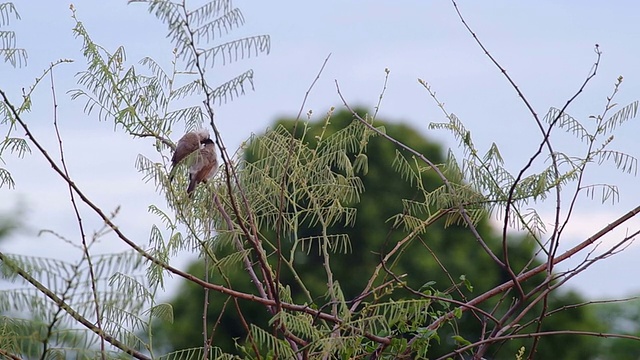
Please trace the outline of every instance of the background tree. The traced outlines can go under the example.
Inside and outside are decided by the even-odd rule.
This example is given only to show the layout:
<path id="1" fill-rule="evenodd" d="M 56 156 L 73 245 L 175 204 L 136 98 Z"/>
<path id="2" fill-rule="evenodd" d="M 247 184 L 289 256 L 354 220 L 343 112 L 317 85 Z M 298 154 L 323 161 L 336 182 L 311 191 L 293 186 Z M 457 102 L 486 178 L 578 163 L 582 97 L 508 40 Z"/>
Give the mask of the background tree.
<path id="1" fill-rule="evenodd" d="M 413 200 L 420 195 L 416 188 L 392 168 L 396 159 L 396 147 L 381 137 L 374 137 L 367 144 L 367 161 L 366 174 L 361 175 L 364 190 L 355 206 L 357 215 L 353 225 L 336 224 L 330 228 L 329 233 L 346 233 L 350 239 L 350 250 L 332 255 L 333 274 L 341 286 L 346 299 L 355 299 L 368 282 L 370 270 L 378 264 L 384 254 L 407 234 L 401 226 L 392 226 L 394 217 L 403 212 L 403 199 Z M 406 286 L 416 290 L 427 284 L 429 288 L 450 289 L 451 296 L 461 301 L 477 293 L 481 293 L 509 280 L 508 274 L 493 265 L 487 255 L 477 251 L 475 240 L 466 227 L 458 224 L 445 225 L 444 218 L 430 227 L 427 233 L 419 237 L 404 250 L 406 254 L 388 269 L 397 275 L 408 274 Z M 198 347 L 200 330 L 192 326 L 202 317 L 203 289 L 185 281 L 172 302 L 175 313 L 175 323 L 159 328 L 156 334 L 161 336 L 176 349 Z M 218 324 L 213 343 L 226 351 L 235 352 L 235 339 L 244 339 L 246 335 L 235 308 L 229 304 L 230 298 L 219 294 L 211 294 L 209 298 L 211 305 L 208 312 L 209 322 Z M 326 288 L 326 276 L 323 271 L 322 258 L 316 248 L 296 250 L 297 275 L 305 280 L 306 291 L 314 295 L 312 304 L 319 308 L 326 307 L 329 301 L 324 295 Z M 274 125 L 292 131 L 296 129 L 295 137 L 316 148 L 319 135 L 327 136 L 347 127 L 354 119 L 349 111 L 341 110 L 328 117 L 304 125 L 293 119 L 280 119 Z M 596 359 L 599 355 L 597 342 L 588 337 L 560 336 L 543 340 L 538 351 L 540 358 L 572 359 Z M 404 124 L 377 119 L 376 124 L 384 128 L 386 133 L 437 163 L 444 163 L 445 156 L 441 147 L 422 136 L 418 130 Z M 559 330 L 570 324 L 576 330 L 606 331 L 590 308 L 583 307 L 560 312 L 543 325 L 546 331 Z M 474 338 L 481 330 L 470 314 L 465 314 L 455 329 L 444 328 L 440 335 L 442 345 L 434 344 L 431 356 L 443 355 L 451 345 L 453 335 L 457 333 L 468 339 Z M 524 268 L 534 255 L 535 243 L 532 238 L 519 237 L 509 240 L 513 267 Z M 246 321 L 266 326 L 270 317 L 259 304 L 243 302 L 239 305 Z M 476 227 L 492 248 L 500 249 L 501 241 L 485 217 Z M 584 301 L 579 295 L 571 293 L 557 293 L 552 296 L 550 308 L 555 309 Z M 280 281 L 291 288 L 292 295 L 296 302 L 308 301 L 290 272 L 284 271 L 280 273 Z M 238 290 L 251 291 L 250 281 L 242 271 L 229 274 L 230 282 L 237 285 Z M 494 351 L 515 354 L 521 346 L 531 347 L 531 340 L 510 342 L 495 347 Z M 435 190 L 442 182 L 431 172 L 423 177 L 423 186 L 430 191 Z M 318 235 L 318 227 L 309 226 L 298 229 L 301 238 Z M 203 274 L 203 264 L 199 261 L 191 265 L 189 273 Z M 249 144 L 248 161 L 253 163 L 259 160 L 259 156 Z M 292 239 L 285 239 L 281 243 L 285 253 L 291 250 Z M 391 275 L 383 273 L 376 282 L 378 286 L 389 280 Z M 412 297 L 411 292 L 401 292 L 392 298 Z M 275 238 L 273 231 L 262 230 L 266 237 Z M 230 249 L 221 249 L 221 256 L 229 254 Z M 365 117 L 366 109 L 358 109 L 358 113 Z"/>
<path id="2" fill-rule="evenodd" d="M 630 301 L 614 302 L 610 302 L 604 301 L 602 305 L 596 308 L 596 315 L 598 320 L 611 332 L 626 334 L 632 336 L 640 336 L 640 300 L 636 297 Z M 613 359 L 628 360 L 640 358 L 640 348 L 637 342 L 632 339 L 613 338 L 604 340 L 601 345 L 600 358 L 605 359 Z"/>
<path id="3" fill-rule="evenodd" d="M 244 22 L 230 1 L 218 0 L 190 10 L 185 2 L 145 1 L 149 11 L 167 25 L 175 56 L 170 71 L 148 57 L 138 66 L 128 66 L 123 46 L 112 52 L 94 42 L 72 8 L 72 15 L 87 65 L 77 78 L 79 88 L 71 91 L 73 100 L 83 100 L 86 112 L 108 121 L 135 140 L 153 142 L 153 154 L 141 154 L 135 166 L 164 199 L 148 208 L 158 219 L 147 240 L 133 239 L 118 224 L 118 211 L 101 209 L 67 170 L 65 152 L 57 121 L 57 106 L 53 111 L 54 148 L 49 149 L 28 127 L 34 88 L 64 60 L 55 62 L 14 101 L 0 88 L 2 125 L 8 128 L 0 151 L 22 154 L 31 147 L 68 188 L 70 205 L 77 219 L 78 236 L 75 241 L 50 233 L 78 253 L 77 261 L 69 262 L 0 253 L 3 276 L 16 281 L 17 287 L 1 292 L 0 311 L 30 309 L 23 320 L 43 331 L 31 334 L 10 330 L 0 338 L 1 355 L 11 358 L 38 357 L 232 358 L 217 346 L 219 337 L 235 336 L 221 331 L 219 318 L 233 307 L 244 335 L 239 352 L 248 358 L 455 358 L 512 357 L 520 344 L 529 359 L 544 354 L 547 337 L 571 347 L 565 356 L 582 356 L 582 336 L 604 336 L 640 340 L 636 335 L 601 334 L 574 295 L 561 293 L 561 286 L 571 278 L 625 248 L 637 232 L 625 236 L 593 253 L 596 241 L 640 212 L 638 206 L 567 251 L 558 248 L 566 225 L 570 220 L 578 197 L 602 190 L 604 200 L 617 192 L 614 185 L 588 184 L 583 176 L 587 167 L 609 162 L 622 171 L 636 172 L 637 158 L 611 148 L 613 131 L 637 115 L 638 101 L 619 109 L 613 101 L 623 78 L 619 79 L 601 112 L 583 124 L 565 111 L 595 75 L 602 55 L 596 45 L 593 70 L 562 108 L 551 108 L 542 119 L 512 79 L 470 29 L 453 3 L 462 23 L 516 91 L 540 131 L 530 159 L 514 173 L 509 173 L 495 144 L 482 155 L 462 122 L 442 105 L 426 82 L 419 81 L 443 112 L 445 120 L 430 127 L 451 131 L 463 151 L 459 161 L 452 151 L 442 156 L 435 147 L 410 136 L 406 143 L 397 139 L 405 133 L 381 129 L 375 117 L 353 111 L 336 85 L 348 114 L 339 114 L 336 127 L 329 126 L 332 116 L 313 129 L 305 121 L 296 121 L 291 132 L 281 125 L 251 140 L 250 160 L 241 148 L 235 156 L 228 152 L 214 115 L 214 104 L 241 93 L 252 80 L 250 71 L 218 86 L 211 86 L 209 67 L 270 51 L 269 37 L 258 36 L 209 45 Z M 202 288 L 201 318 L 189 325 L 200 330 L 198 346 L 171 352 L 158 344 L 151 324 L 157 321 L 170 322 L 183 314 L 157 299 L 168 273 Z M 186 176 L 182 170 L 173 182 L 167 178 L 174 134 L 204 126 L 211 130 L 223 165 L 215 178 L 198 187 L 191 197 L 185 193 Z M 185 250 L 202 256 L 204 269 L 199 277 L 175 267 L 171 259 Z M 584 154 L 569 154 L 555 147 L 549 134 L 564 130 L 584 143 Z M 93 245 L 105 235 L 127 246 L 128 252 L 96 256 Z M 531 204 L 551 198 L 556 212 L 550 230 Z M 83 222 L 80 204 L 104 223 L 91 234 Z M 556 266 L 577 253 L 585 260 L 573 269 L 557 273 Z M 503 220 L 502 231 L 493 234 L 486 223 L 488 213 Z M 377 171 L 390 181 L 380 186 L 363 182 Z M 356 206 L 365 200 L 362 213 L 374 222 L 358 224 Z M 587 319 L 578 323 L 564 320 L 557 332 L 555 320 L 565 315 Z M 352 264 L 351 273 L 342 276 L 335 271 Z M 12 184 L 9 172 L 2 171 L 3 184 Z M 527 232 L 527 237 L 513 237 L 513 228 Z M 1 6 L 2 22 L 13 11 Z M 376 191 L 366 203 L 366 185 Z M 394 149 L 392 162 L 386 154 L 385 147 Z M 321 278 L 306 270 L 322 269 Z M 3 38 L 3 50 L 14 45 Z M 212 320 L 206 315 L 210 310 L 219 315 Z M 258 308 L 244 307 L 245 303 L 259 304 Z M 70 346 L 63 339 L 79 339 Z"/>

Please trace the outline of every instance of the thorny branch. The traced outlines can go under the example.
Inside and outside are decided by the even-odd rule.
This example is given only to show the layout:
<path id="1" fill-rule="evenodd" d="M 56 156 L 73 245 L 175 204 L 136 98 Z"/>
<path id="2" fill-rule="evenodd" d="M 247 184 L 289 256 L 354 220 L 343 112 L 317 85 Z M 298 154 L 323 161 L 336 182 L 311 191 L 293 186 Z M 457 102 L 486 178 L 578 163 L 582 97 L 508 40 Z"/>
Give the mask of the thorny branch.
<path id="1" fill-rule="evenodd" d="M 97 287 L 97 282 L 95 274 L 93 262 L 89 252 L 89 247 L 82 220 L 78 207 L 75 200 L 75 196 L 72 188 L 68 185 L 70 200 L 75 214 L 79 229 L 81 238 L 83 252 L 88 265 L 91 284 L 91 289 L 95 308 L 96 326 L 102 333 L 101 309 Z M 61 164 L 65 174 L 65 176 L 69 177 L 69 173 L 66 164 L 64 155 L 63 144 L 58 125 L 57 116 L 57 103 L 53 73 L 53 68 L 51 68 L 50 73 L 52 97 L 53 99 L 53 122 L 58 143 Z M 101 338 L 100 344 L 101 352 L 101 358 L 105 360 L 105 347 L 104 338 Z"/>
<path id="2" fill-rule="evenodd" d="M 178 269 L 154 257 L 126 236 L 104 211 L 88 198 L 84 192 L 78 187 L 72 179 L 66 176 L 64 172 L 35 137 L 8 98 L 4 91 L 0 89 L 0 95 L 3 101 L 7 105 L 15 119 L 25 132 L 27 137 L 62 180 L 66 182 L 78 196 L 108 227 L 112 229 L 116 236 L 148 261 L 163 268 L 171 273 L 203 287 L 237 298 L 260 303 L 270 307 L 276 306 L 276 301 L 231 289 L 217 284 L 209 283 L 191 274 Z M 147 357 L 127 347 L 112 336 L 105 334 L 88 320 L 80 316 L 76 311 L 43 285 L 23 270 L 14 266 L 14 271 L 66 311 L 80 323 L 123 351 L 139 359 L 147 359 Z M 338 317 L 319 311 L 307 305 L 302 305 L 280 302 L 280 306 L 284 309 L 308 314 L 317 318 L 334 323 L 343 324 L 349 328 L 353 328 Z M 390 339 L 365 332 L 363 336 L 375 342 L 385 344 L 390 343 Z M 4 253 L 0 253 L 0 261 L 12 264 L 10 260 Z"/>
<path id="3" fill-rule="evenodd" d="M 252 209 L 246 197 L 226 149 L 220 133 L 215 122 L 215 115 L 212 105 L 214 97 L 205 75 L 205 70 L 201 60 L 204 51 L 197 48 L 196 33 L 191 27 L 190 14 L 187 10 L 186 4 L 183 0 L 181 7 L 184 18 L 183 25 L 189 37 L 189 42 L 188 46 L 193 55 L 193 63 L 198 73 L 205 96 L 203 103 L 216 139 L 223 161 L 228 166 L 224 166 L 226 183 L 232 208 L 238 219 L 243 219 L 242 212 L 239 208 L 234 194 L 234 187 L 238 188 L 243 206 L 247 216 L 247 225 L 241 220 L 238 224 L 257 254 L 259 266 L 264 282 L 257 281 L 253 268 L 244 266 L 254 281 L 254 284 L 259 292 L 264 298 L 274 300 L 275 305 L 268 308 L 269 312 L 274 316 L 281 308 L 277 285 L 273 277 L 271 268 L 267 260 L 264 248 L 260 242 L 256 225 L 254 221 Z M 295 351 L 298 347 L 296 341 L 287 336 L 287 340 Z M 249 263 L 247 258 L 244 263 Z"/>
<path id="4" fill-rule="evenodd" d="M 449 212 L 458 211 L 480 245 L 496 264 L 508 272 L 510 280 L 470 300 L 461 301 L 426 295 L 407 286 L 406 290 L 416 296 L 454 304 L 458 308 L 443 315 L 431 323 L 427 329 L 435 331 L 445 322 L 453 318 L 456 312 L 474 311 L 496 324 L 488 336 L 468 345 L 460 347 L 445 356 L 455 356 L 477 348 L 474 358 L 480 358 L 490 344 L 516 338 L 535 338 L 530 357 L 534 354 L 539 337 L 565 334 L 605 337 L 614 337 L 640 340 L 635 336 L 579 331 L 540 331 L 542 320 L 560 309 L 547 311 L 546 302 L 549 293 L 596 262 L 614 254 L 624 247 L 638 232 L 632 234 L 603 253 L 562 274 L 553 274 L 554 266 L 580 252 L 639 213 L 640 206 L 633 209 L 579 244 L 558 255 L 559 238 L 568 220 L 580 187 L 580 181 L 564 224 L 560 225 L 560 188 L 556 187 L 556 201 L 555 226 L 549 242 L 546 263 L 516 275 L 511 266 L 506 242 L 508 221 L 516 202 L 515 191 L 527 171 L 546 148 L 552 158 L 552 164 L 558 178 L 558 164 L 549 137 L 560 118 L 597 72 L 601 54 L 596 44 L 597 59 L 578 91 L 570 98 L 546 128 L 525 96 L 504 68 L 485 47 L 464 19 L 456 3 L 451 1 L 462 23 L 471 34 L 486 55 L 501 72 L 515 90 L 535 120 L 542 134 L 542 139 L 536 151 L 521 170 L 509 189 L 504 215 L 502 260 L 493 253 L 477 231 L 463 203 L 458 203 L 456 209 L 444 209 L 422 224 L 424 228 Z M 201 51 L 195 44 L 196 31 L 190 28 L 188 12 L 183 1 L 184 25 L 192 41 L 187 45 L 194 56 L 193 62 L 205 93 L 204 105 L 224 162 L 225 180 L 232 209 L 245 238 L 257 255 L 257 263 L 263 277 L 260 281 L 248 254 L 244 259 L 244 265 L 258 291 L 259 296 L 241 292 L 200 279 L 160 261 L 124 235 L 108 216 L 83 193 L 72 180 L 66 168 L 61 138 L 57 128 L 54 92 L 54 123 L 59 144 L 61 166 L 52 158 L 36 139 L 2 90 L 0 94 L 17 122 L 24 130 L 28 139 L 32 142 L 58 175 L 67 183 L 80 230 L 91 275 L 97 319 L 95 324 L 78 313 L 62 298 L 51 291 L 1 253 L 0 259 L 77 321 L 98 335 L 102 341 L 101 348 L 104 356 L 104 341 L 139 359 L 148 359 L 146 355 L 131 348 L 103 330 L 100 323 L 100 311 L 85 233 L 75 200 L 77 196 L 97 214 L 116 234 L 124 242 L 147 260 L 170 272 L 210 290 L 214 290 L 232 297 L 237 306 L 238 298 L 263 304 L 273 316 L 284 310 L 305 313 L 334 324 L 334 330 L 343 329 L 357 333 L 378 344 L 378 350 L 372 355 L 373 359 L 391 344 L 392 338 L 363 332 L 337 315 L 337 301 L 334 295 L 328 305 L 334 307 L 330 313 L 307 306 L 282 302 L 278 293 L 281 260 L 279 232 L 277 250 L 278 267 L 274 274 L 269 264 L 257 230 L 251 207 L 242 189 L 236 172 L 214 120 L 213 95 L 205 79 L 204 65 L 200 61 Z M 414 230 L 397 243 L 395 247 L 383 257 L 362 293 L 351 302 L 351 311 L 355 313 L 362 301 L 377 289 L 389 285 L 384 284 L 372 290 L 373 283 L 380 271 L 384 270 L 400 284 L 402 280 L 387 267 L 387 261 L 418 233 Z M 379 135 L 430 165 L 451 192 L 456 191 L 440 169 L 427 158 L 408 146 L 376 129 L 371 123 L 358 115 L 345 100 L 336 81 L 336 89 L 344 105 L 360 122 Z M 508 292 L 515 288 L 519 298 L 500 318 L 478 307 L 492 297 Z M 534 306 L 543 302 L 543 309 L 536 320 L 540 326 L 534 333 L 518 334 L 517 324 Z M 308 341 L 299 337 L 280 323 L 275 326 L 301 358 L 306 358 Z M 543 272 L 547 273 L 545 279 L 526 294 L 520 284 Z M 230 230 L 234 227 L 233 221 L 216 195 L 213 195 L 215 206 Z M 328 62 L 328 56 L 307 92 L 297 117 L 299 119 L 308 95 Z M 281 221 L 284 204 L 284 189 L 287 179 L 285 174 L 282 179 L 282 190 L 279 207 Z M 168 147 L 174 147 L 170 141 L 152 134 L 131 134 L 135 136 L 154 137 Z M 237 251 L 245 250 L 241 240 L 236 238 Z M 205 351 L 211 342 L 207 335 L 205 322 Z M 331 285 L 331 273 L 326 255 L 327 274 Z M 408 341 L 408 353 L 417 336 Z M 0 355 L 15 358 L 1 349 Z M 375 109 L 377 114 L 383 94 Z M 241 315 L 245 330 L 249 328 Z M 250 340 L 258 357 L 255 343 Z M 609 109 L 610 98 L 605 108 Z"/>
<path id="5" fill-rule="evenodd" d="M 601 55 L 597 43 L 595 50 L 597 58 L 589 74 L 578 90 L 566 103 L 545 129 L 539 117 L 526 97 L 505 69 L 487 49 L 467 23 L 460 11 L 455 0 L 451 2 L 461 22 L 493 64 L 498 68 L 514 89 L 531 114 L 542 134 L 543 138 L 537 150 L 527 163 L 520 171 L 509 189 L 507 202 L 505 208 L 503 231 L 503 256 L 506 266 L 510 270 L 507 242 L 507 230 L 510 216 L 509 215 L 514 199 L 514 193 L 525 172 L 530 168 L 534 160 L 541 154 L 543 147 L 546 147 L 552 159 L 552 165 L 557 179 L 559 175 L 557 157 L 549 139 L 551 132 L 568 107 L 582 92 L 591 79 L 596 75 Z M 560 227 L 561 187 L 556 185 L 555 190 L 556 200 L 555 225 L 551 236 L 547 260 L 547 278 L 546 283 L 547 288 L 553 275 L 553 268 L 558 247 L 560 234 L 564 226 Z M 514 285 L 517 286 L 520 297 L 503 318 L 505 322 L 528 297 L 523 292 L 515 275 L 510 271 Z M 547 294 L 543 298 L 543 309 L 539 316 L 540 320 L 544 318 L 547 307 Z M 487 346 L 481 346 L 476 356 L 481 357 Z M 496 326 L 489 338 L 497 334 L 502 326 Z M 530 354 L 533 355 L 538 342 L 537 336 Z M 538 322 L 538 332 L 540 329 L 541 321 Z M 570 210 L 565 223 L 571 215 Z M 574 201 L 577 194 L 578 190 L 574 196 Z M 531 308 L 531 304 L 526 308 Z M 550 293 L 546 290 L 545 294 Z"/>

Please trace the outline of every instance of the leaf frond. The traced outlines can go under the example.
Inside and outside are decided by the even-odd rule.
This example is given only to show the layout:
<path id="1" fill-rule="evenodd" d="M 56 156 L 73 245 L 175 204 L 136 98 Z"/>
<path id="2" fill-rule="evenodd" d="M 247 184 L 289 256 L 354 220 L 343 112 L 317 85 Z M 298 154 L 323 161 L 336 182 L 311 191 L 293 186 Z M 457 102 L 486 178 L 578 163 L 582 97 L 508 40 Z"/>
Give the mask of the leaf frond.
<path id="1" fill-rule="evenodd" d="M 605 134 L 612 132 L 616 127 L 637 116 L 638 108 L 640 104 L 640 101 L 634 101 L 618 111 L 600 125 L 599 130 L 600 133 Z"/>
<path id="2" fill-rule="evenodd" d="M 270 51 L 270 37 L 267 35 L 262 35 L 258 36 L 253 36 L 228 42 L 202 51 L 203 67 L 213 67 L 220 64 L 225 65 L 243 59 L 262 54 L 268 54 Z M 187 61 L 189 68 L 195 65 L 193 57 Z"/>
<path id="3" fill-rule="evenodd" d="M 593 137 L 582 124 L 577 120 L 566 113 L 554 107 L 551 107 L 543 119 L 547 123 L 558 127 L 572 134 L 581 141 L 585 141 L 589 140 Z"/>

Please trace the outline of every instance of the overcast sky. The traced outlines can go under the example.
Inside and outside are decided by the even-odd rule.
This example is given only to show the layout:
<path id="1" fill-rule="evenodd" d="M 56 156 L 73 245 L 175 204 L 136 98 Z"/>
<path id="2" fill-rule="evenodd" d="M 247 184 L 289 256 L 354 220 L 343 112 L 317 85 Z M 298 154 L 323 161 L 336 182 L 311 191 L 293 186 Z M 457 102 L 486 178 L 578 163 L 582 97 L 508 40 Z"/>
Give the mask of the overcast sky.
<path id="1" fill-rule="evenodd" d="M 449 147 L 457 144 L 445 131 L 427 130 L 428 123 L 446 121 L 428 94 L 417 82 L 418 77 L 430 83 L 449 111 L 455 113 L 472 132 L 477 147 L 485 152 L 493 141 L 498 144 L 509 169 L 515 172 L 529 159 L 540 139 L 530 114 L 500 72 L 489 61 L 460 22 L 450 1 L 362 1 L 244 1 L 234 2 L 243 12 L 247 24 L 223 40 L 262 34 L 271 35 L 271 54 L 213 69 L 221 83 L 250 68 L 255 71 L 255 90 L 217 109 L 216 117 L 228 149 L 235 149 L 253 133 L 263 132 L 278 116 L 294 116 L 326 56 L 332 56 L 304 108 L 321 117 L 331 106 L 342 107 L 333 82 L 337 80 L 345 97 L 353 105 L 376 106 L 384 81 L 385 67 L 391 71 L 379 118 L 408 122 L 427 137 Z M 619 74 L 625 78 L 615 102 L 623 106 L 640 98 L 640 52 L 637 45 L 640 34 L 637 18 L 640 3 L 624 1 L 542 1 L 530 2 L 496 1 L 489 2 L 459 1 L 459 6 L 470 26 L 518 84 L 538 114 L 544 115 L 550 106 L 560 107 L 577 91 L 595 60 L 594 46 L 597 42 L 603 53 L 598 74 L 567 112 L 588 124 L 588 115 L 600 114 Z M 145 244 L 151 224 L 159 221 L 147 212 L 148 204 L 161 202 L 153 184 L 146 184 L 133 166 L 138 153 L 158 159 L 150 141 L 129 138 L 113 130 L 113 125 L 82 114 L 83 103 L 70 101 L 66 91 L 75 87 L 73 75 L 84 68 L 80 40 L 73 37 L 70 4 L 58 1 L 14 1 L 22 19 L 11 23 L 10 29 L 16 31 L 18 46 L 28 49 L 28 66 L 17 70 L 0 64 L 0 89 L 9 90 L 14 101 L 51 62 L 61 58 L 76 60 L 55 70 L 58 114 L 72 178 L 102 207 L 109 210 L 122 206 L 117 221 L 123 231 Z M 0 247 L 8 252 L 65 258 L 71 254 L 52 236 L 34 236 L 41 227 L 53 230 L 72 240 L 79 236 L 68 198 L 68 190 L 36 153 L 20 161 L 7 155 L 5 165 L 17 182 L 16 190 L 0 189 L 0 212 L 23 208 L 25 229 Z M 94 41 L 111 51 L 122 44 L 126 49 L 129 65 L 148 55 L 169 67 L 172 48 L 165 36 L 165 26 L 146 12 L 144 4 L 127 5 L 125 1 L 79 1 L 73 4 Z M 582 197 L 573 224 L 564 240 L 567 247 L 584 239 L 638 204 L 637 178 L 605 165 L 588 173 L 588 181 L 613 183 L 620 187 L 620 201 L 613 205 Z M 617 297 L 640 293 L 637 260 L 640 256 L 640 246 L 634 244 L 624 252 L 577 277 L 570 285 L 589 297 Z M 48 79 L 34 95 L 34 111 L 24 116 L 37 136 L 56 154 L 50 85 Z M 637 139 L 640 128 L 637 118 L 618 130 L 612 148 L 640 157 Z M 557 136 L 557 149 L 575 155 L 583 155 L 584 148 L 570 137 Z M 102 240 L 102 252 L 126 248 L 113 237 Z M 602 245 L 615 241 L 625 231 L 637 231 L 640 221 L 632 221 Z M 93 229 L 102 225 L 92 213 L 83 211 L 85 225 Z"/>

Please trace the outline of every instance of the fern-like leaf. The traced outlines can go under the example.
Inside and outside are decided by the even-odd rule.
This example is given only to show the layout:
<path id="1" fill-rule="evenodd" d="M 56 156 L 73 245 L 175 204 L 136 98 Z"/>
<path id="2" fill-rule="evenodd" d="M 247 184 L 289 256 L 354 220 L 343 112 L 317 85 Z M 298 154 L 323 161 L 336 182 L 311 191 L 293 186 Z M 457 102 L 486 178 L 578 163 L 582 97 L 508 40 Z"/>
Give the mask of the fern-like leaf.
<path id="1" fill-rule="evenodd" d="M 640 104 L 640 101 L 634 101 L 618 111 L 608 119 L 602 123 L 599 130 L 604 134 L 610 133 L 612 131 L 618 126 L 631 119 L 637 116 L 638 108 Z"/>
<path id="2" fill-rule="evenodd" d="M 8 63 L 13 67 L 21 67 L 27 64 L 27 53 L 25 49 L 17 48 L 17 44 L 15 32 L 13 31 L 0 30 L 0 57 L 2 57 L 4 61 Z M 20 16 L 15 6 L 10 2 L 5 3 L 0 3 L 0 27 L 9 25 L 12 19 L 20 20 Z"/>
<path id="3" fill-rule="evenodd" d="M 229 42 L 207 49 L 202 52 L 204 67 L 214 67 L 222 60 L 222 66 L 239 60 L 240 59 L 249 58 L 263 53 L 268 54 L 270 51 L 270 37 L 267 35 L 262 35 L 258 36 L 253 36 Z M 187 61 L 188 66 L 191 67 L 195 65 L 195 59 L 193 58 Z"/>
<path id="4" fill-rule="evenodd" d="M 583 141 L 591 139 L 591 135 L 583 125 L 577 120 L 566 113 L 554 107 L 551 107 L 543 119 L 546 123 L 551 124 L 565 130 L 573 135 L 577 138 Z"/>
<path id="5" fill-rule="evenodd" d="M 637 174 L 638 161 L 636 157 L 618 151 L 610 150 L 603 150 L 598 153 L 598 164 L 601 164 L 607 161 L 611 161 L 615 164 L 616 168 L 620 169 L 624 172 L 635 175 Z"/>

